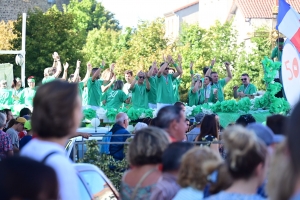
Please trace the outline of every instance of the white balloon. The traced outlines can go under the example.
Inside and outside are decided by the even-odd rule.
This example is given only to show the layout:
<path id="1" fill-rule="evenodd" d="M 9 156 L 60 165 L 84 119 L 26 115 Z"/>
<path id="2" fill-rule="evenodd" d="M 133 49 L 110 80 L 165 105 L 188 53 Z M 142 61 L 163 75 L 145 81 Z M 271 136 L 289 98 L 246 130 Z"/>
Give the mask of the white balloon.
<path id="1" fill-rule="evenodd" d="M 94 127 L 98 127 L 100 124 L 100 120 L 97 118 L 93 118 L 91 121 L 91 125 Z"/>

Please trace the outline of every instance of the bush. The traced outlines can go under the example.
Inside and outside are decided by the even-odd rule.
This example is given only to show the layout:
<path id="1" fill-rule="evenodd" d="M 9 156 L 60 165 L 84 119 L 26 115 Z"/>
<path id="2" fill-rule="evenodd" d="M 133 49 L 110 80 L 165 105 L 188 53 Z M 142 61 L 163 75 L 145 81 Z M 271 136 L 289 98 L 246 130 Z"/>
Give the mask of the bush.
<path id="1" fill-rule="evenodd" d="M 125 158 L 121 161 L 116 161 L 112 156 L 104 154 L 100 155 L 99 152 L 99 148 L 97 142 L 97 140 L 89 140 L 87 141 L 86 142 L 87 146 L 87 150 L 85 154 L 83 159 L 78 162 L 83 163 L 88 163 L 93 164 L 100 168 L 103 172 L 111 181 L 114 185 L 118 191 L 120 191 L 120 187 L 121 181 L 124 171 L 128 168 L 128 164 Z"/>

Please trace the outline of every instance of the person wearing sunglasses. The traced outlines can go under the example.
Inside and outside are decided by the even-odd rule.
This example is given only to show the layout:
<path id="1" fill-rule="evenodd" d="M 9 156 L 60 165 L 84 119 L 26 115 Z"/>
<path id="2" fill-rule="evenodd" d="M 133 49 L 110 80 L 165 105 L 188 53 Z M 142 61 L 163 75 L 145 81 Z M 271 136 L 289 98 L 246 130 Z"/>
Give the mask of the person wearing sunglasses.
<path id="1" fill-rule="evenodd" d="M 234 98 L 241 98 L 248 97 L 253 100 L 255 93 L 256 95 L 257 89 L 254 85 L 250 83 L 250 78 L 248 74 L 244 73 L 241 77 L 242 84 L 238 89 L 238 86 L 234 86 L 233 91 Z"/>
<path id="2" fill-rule="evenodd" d="M 158 110 L 166 106 L 171 105 L 176 102 L 175 101 L 174 95 L 173 82 L 176 78 L 182 74 L 182 70 L 181 67 L 174 63 L 172 56 L 168 55 L 167 58 L 163 58 L 165 59 L 160 68 L 157 74 L 157 106 Z M 175 66 L 176 68 L 176 72 L 172 74 L 169 74 L 170 65 L 171 66 Z"/>
<path id="3" fill-rule="evenodd" d="M 149 108 L 148 103 L 148 93 L 150 90 L 150 84 L 146 75 L 144 72 L 140 71 L 137 75 L 135 79 L 131 84 L 130 88 L 129 89 L 132 93 L 132 107 L 135 108 L 143 108 L 147 109 Z"/>

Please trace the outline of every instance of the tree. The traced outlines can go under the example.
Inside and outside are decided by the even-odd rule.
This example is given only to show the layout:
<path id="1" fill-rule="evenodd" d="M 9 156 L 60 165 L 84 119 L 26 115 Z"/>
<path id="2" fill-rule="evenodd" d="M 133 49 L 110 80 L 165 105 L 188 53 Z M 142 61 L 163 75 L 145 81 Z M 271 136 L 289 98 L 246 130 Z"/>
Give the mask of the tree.
<path id="1" fill-rule="evenodd" d="M 12 48 L 11 42 L 9 41 L 14 39 L 17 37 L 13 32 L 13 21 L 9 21 L 7 22 L 1 21 L 0 24 L 0 50 L 11 50 Z M 0 55 L 0 63 L 10 63 L 14 62 L 14 55 Z M 14 70 L 15 72 L 19 71 L 21 70 Z"/>
<path id="2" fill-rule="evenodd" d="M 111 63 L 115 62 L 120 54 L 120 49 L 118 48 L 120 33 L 113 30 L 106 30 L 103 26 L 100 30 L 96 29 L 93 30 L 89 32 L 86 41 L 86 43 L 82 51 L 85 56 L 84 57 L 86 61 L 90 61 L 94 66 L 100 66 L 103 59 L 107 62 L 105 63 Z"/>
<path id="3" fill-rule="evenodd" d="M 102 28 L 116 30 L 114 31 L 120 30 L 119 23 L 114 17 L 114 14 L 108 11 L 103 7 L 101 3 L 96 1 L 97 0 L 84 0 L 80 1 L 76 0 L 71 0 L 70 2 L 65 9 L 67 13 L 73 14 L 75 16 L 74 21 L 76 25 L 75 29 L 78 31 L 81 31 L 87 34 L 90 31 L 94 29 L 98 29 Z"/>
<path id="4" fill-rule="evenodd" d="M 74 31 L 74 16 L 71 14 L 59 12 L 56 7 L 53 7 L 44 14 L 41 10 L 36 9 L 28 13 L 26 36 L 26 77 L 33 75 L 39 82 L 43 77 L 43 70 L 47 67 L 51 67 L 53 62 L 52 55 L 54 51 L 59 53 L 62 62 L 69 62 L 71 66 L 70 69 L 75 69 L 75 64 L 77 59 L 81 59 L 81 54 L 80 49 L 82 49 L 84 40 L 82 35 Z M 20 15 L 14 25 L 14 32 L 17 36 L 17 38 L 12 40 L 11 43 L 14 49 L 21 49 L 21 41 L 22 19 Z"/>

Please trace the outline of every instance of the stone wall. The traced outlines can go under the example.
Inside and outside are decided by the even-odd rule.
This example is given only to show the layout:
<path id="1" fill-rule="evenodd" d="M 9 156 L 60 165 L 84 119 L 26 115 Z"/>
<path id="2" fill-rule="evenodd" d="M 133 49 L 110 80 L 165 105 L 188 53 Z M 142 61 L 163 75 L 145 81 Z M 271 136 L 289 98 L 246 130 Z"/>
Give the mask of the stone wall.
<path id="1" fill-rule="evenodd" d="M 53 4 L 49 4 L 47 0 L 0 0 L 0 21 L 4 20 L 5 21 L 12 20 L 16 20 L 19 14 L 26 12 L 31 9 L 38 7 L 44 11 L 48 10 Z M 68 4 L 70 0 L 56 0 L 57 6 L 61 11 L 62 8 L 62 4 Z"/>

